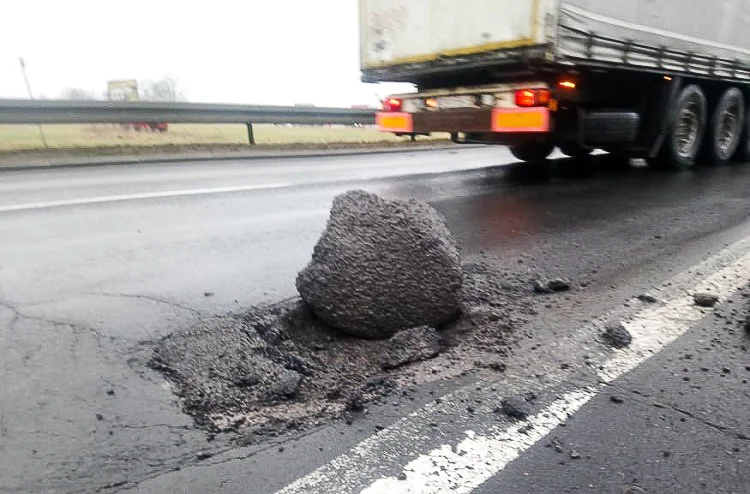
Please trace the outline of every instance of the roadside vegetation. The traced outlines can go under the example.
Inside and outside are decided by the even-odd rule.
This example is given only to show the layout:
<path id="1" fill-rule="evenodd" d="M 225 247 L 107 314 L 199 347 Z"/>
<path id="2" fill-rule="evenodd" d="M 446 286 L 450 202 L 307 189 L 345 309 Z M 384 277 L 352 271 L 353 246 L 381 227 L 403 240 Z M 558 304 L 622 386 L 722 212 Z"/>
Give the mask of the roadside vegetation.
<path id="1" fill-rule="evenodd" d="M 148 148 L 152 150 L 162 147 L 172 148 L 176 146 L 247 146 L 248 140 L 247 130 L 244 125 L 226 124 L 171 124 L 166 132 L 127 129 L 117 124 L 74 124 L 70 125 L 42 125 L 48 148 L 55 150 L 106 148 Z M 317 126 L 254 125 L 255 140 L 258 146 L 298 146 L 302 147 L 341 144 L 384 144 L 404 142 L 407 138 L 380 132 L 372 128 L 333 126 Z M 4 153 L 45 149 L 37 125 L 0 125 L 0 153 Z M 434 136 L 436 140 L 448 136 Z M 420 141 L 429 139 L 421 136 Z"/>

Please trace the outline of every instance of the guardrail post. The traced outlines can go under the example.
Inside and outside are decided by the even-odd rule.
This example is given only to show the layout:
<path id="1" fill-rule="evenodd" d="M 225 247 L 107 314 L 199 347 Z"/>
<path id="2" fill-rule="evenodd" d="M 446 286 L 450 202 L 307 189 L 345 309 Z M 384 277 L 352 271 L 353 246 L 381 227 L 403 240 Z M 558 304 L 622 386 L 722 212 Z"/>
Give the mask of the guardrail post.
<path id="1" fill-rule="evenodd" d="M 247 128 L 249 144 L 252 146 L 256 144 L 255 139 L 254 133 L 253 126 L 251 122 L 246 122 Z"/>

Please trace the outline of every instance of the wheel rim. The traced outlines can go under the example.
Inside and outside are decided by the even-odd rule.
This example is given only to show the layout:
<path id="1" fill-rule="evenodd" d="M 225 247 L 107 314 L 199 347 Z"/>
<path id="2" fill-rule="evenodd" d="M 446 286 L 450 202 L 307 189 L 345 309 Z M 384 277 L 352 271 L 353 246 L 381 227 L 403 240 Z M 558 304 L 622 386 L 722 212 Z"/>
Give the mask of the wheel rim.
<path id="1" fill-rule="evenodd" d="M 675 135 L 677 140 L 677 149 L 679 154 L 684 157 L 692 157 L 698 140 L 701 126 L 700 122 L 701 102 L 697 97 L 692 97 L 681 110 L 679 114 L 675 131 Z"/>
<path id="2" fill-rule="evenodd" d="M 740 112 L 740 105 L 735 101 L 722 115 L 719 126 L 718 141 L 717 146 L 722 157 L 726 157 L 732 152 L 739 134 L 738 127 Z"/>

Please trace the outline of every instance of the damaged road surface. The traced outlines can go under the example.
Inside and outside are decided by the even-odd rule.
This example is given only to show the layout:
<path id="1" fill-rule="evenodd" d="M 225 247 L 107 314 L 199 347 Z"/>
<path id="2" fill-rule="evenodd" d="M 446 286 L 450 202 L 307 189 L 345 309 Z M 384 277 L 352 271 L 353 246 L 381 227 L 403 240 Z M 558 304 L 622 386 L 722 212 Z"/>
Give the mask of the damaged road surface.
<path id="1" fill-rule="evenodd" d="M 3 354 L 0 387 L 0 492 L 286 492 L 415 492 L 414 485 L 429 485 L 423 492 L 744 492 L 748 482 L 748 395 L 747 270 L 750 167 L 724 166 L 675 175 L 637 167 L 612 169 L 600 158 L 587 168 L 562 159 L 543 169 L 511 164 L 507 151 L 494 147 L 373 156 L 128 166 L 1 173 L 0 192 L 0 335 Z M 386 198 L 426 201 L 444 217 L 461 255 L 463 317 L 435 329 L 440 338 L 438 355 L 429 325 L 419 330 L 420 352 L 410 355 L 387 351 L 390 339 L 361 339 L 320 324 L 296 298 L 296 282 L 325 226 L 334 196 L 359 188 Z M 188 373 L 201 370 L 223 386 L 176 396 L 180 386 L 163 372 Z M 206 359 L 194 361 L 172 358 L 200 346 Z M 630 337 L 618 329 L 615 347 L 602 335 L 620 323 Z M 231 351 L 233 360 L 259 364 L 239 368 L 220 358 Z"/>
<path id="2" fill-rule="evenodd" d="M 239 314 L 209 319 L 196 328 L 176 332 L 158 342 L 149 365 L 160 372 L 174 385 L 184 411 L 209 432 L 236 432 L 241 446 L 258 442 L 265 436 L 308 429 L 321 419 L 344 418 L 352 422 L 352 413 L 363 412 L 368 403 L 391 394 L 398 388 L 414 387 L 436 380 L 434 374 L 411 364 L 432 359 L 444 351 L 444 357 L 429 364 L 450 368 L 468 360 L 464 355 L 482 356 L 487 363 L 510 353 L 511 312 L 531 297 L 530 282 L 514 286 L 504 272 L 492 269 L 489 263 L 462 267 L 454 239 L 440 214 L 425 202 L 390 200 L 359 190 L 336 196 L 324 233 L 314 248 L 311 262 L 300 272 L 296 282 L 301 298 L 247 310 Z M 496 283 L 477 282 L 492 279 Z"/>

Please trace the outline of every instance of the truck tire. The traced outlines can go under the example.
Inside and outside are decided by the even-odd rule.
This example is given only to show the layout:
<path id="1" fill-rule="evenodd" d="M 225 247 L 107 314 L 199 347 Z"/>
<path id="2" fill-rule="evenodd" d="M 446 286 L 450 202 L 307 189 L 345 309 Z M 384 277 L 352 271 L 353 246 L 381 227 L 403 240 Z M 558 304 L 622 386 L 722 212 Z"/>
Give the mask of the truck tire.
<path id="1" fill-rule="evenodd" d="M 712 164 L 720 164 L 729 160 L 735 153 L 741 141 L 745 125 L 745 103 L 743 95 L 739 89 L 733 87 L 726 90 L 719 100 L 709 122 L 704 143 L 704 149 L 705 158 Z"/>
<path id="2" fill-rule="evenodd" d="M 576 143 L 570 143 L 566 144 L 560 145 L 560 151 L 565 155 L 572 158 L 581 158 L 589 156 L 593 151 L 593 150 L 584 147 Z"/>
<path id="3" fill-rule="evenodd" d="M 675 119 L 657 157 L 647 159 L 652 166 L 663 168 L 669 168 L 681 170 L 689 169 L 693 167 L 701 149 L 707 122 L 707 99 L 700 87 L 696 85 L 689 85 L 682 89 L 674 109 Z"/>
<path id="4" fill-rule="evenodd" d="M 517 145 L 510 146 L 510 150 L 514 157 L 521 161 L 531 163 L 545 161 L 553 151 L 555 147 L 551 144 L 547 143 L 530 142 Z"/>
<path id="5" fill-rule="evenodd" d="M 743 127 L 743 133 L 736 151 L 732 159 L 735 161 L 743 163 L 750 162 L 750 105 L 745 107 L 745 121 Z"/>

